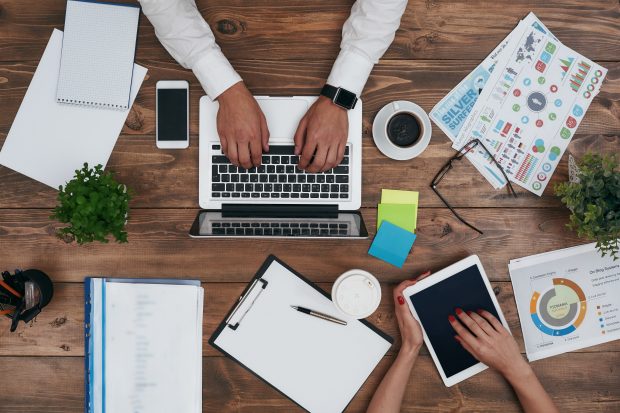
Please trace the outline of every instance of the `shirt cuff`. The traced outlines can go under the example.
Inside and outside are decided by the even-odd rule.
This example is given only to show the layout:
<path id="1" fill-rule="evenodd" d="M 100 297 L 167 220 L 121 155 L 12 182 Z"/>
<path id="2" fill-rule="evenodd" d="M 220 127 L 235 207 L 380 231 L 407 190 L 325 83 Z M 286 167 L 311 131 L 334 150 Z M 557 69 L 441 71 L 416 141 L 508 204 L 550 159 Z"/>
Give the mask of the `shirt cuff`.
<path id="1" fill-rule="evenodd" d="M 333 66 L 330 74 L 327 80 L 328 84 L 336 87 L 340 87 L 356 94 L 359 98 L 372 69 L 374 65 L 367 57 L 349 50 L 341 50 Z"/>
<path id="2" fill-rule="evenodd" d="M 222 93 L 233 85 L 243 80 L 234 69 L 220 50 L 216 50 L 206 55 L 196 62 L 192 68 L 195 75 L 201 84 L 203 88 L 209 97 L 214 100 Z"/>

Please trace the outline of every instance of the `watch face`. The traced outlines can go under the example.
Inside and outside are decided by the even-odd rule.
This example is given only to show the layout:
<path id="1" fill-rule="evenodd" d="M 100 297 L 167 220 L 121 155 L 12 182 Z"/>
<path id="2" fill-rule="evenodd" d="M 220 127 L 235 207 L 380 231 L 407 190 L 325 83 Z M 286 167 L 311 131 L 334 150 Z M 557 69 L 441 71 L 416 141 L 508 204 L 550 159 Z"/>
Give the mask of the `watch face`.
<path id="1" fill-rule="evenodd" d="M 340 89 L 336 99 L 336 103 L 347 108 L 352 108 L 355 103 L 357 99 L 356 95 L 353 93 L 343 89 Z"/>

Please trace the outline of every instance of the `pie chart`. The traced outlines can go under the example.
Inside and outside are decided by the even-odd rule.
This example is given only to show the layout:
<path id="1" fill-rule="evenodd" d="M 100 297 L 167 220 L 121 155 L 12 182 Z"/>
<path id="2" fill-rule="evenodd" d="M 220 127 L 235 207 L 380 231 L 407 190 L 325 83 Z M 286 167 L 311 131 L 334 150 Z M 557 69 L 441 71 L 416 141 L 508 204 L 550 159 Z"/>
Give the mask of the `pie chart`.
<path id="1" fill-rule="evenodd" d="M 532 296 L 530 304 L 530 311 L 532 319 L 536 327 L 545 334 L 553 336 L 561 336 L 569 334 L 575 331 L 581 324 L 585 317 L 587 307 L 585 294 L 581 288 L 574 282 L 568 279 L 562 278 L 553 278 L 553 287 L 542 293 L 535 291 Z"/>

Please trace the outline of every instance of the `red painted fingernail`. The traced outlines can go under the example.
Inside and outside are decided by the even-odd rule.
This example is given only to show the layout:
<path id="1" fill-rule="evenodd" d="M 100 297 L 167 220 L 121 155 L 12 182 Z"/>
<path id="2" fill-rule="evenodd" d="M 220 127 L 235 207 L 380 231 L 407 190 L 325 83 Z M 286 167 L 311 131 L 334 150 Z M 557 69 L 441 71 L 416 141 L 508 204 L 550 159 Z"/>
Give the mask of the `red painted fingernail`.
<path id="1" fill-rule="evenodd" d="M 403 297 L 402 296 L 398 296 L 397 299 L 400 305 L 404 305 L 405 303 L 405 301 Z"/>
<path id="2" fill-rule="evenodd" d="M 455 322 L 456 320 L 454 316 L 453 315 L 449 315 L 448 318 L 450 322 Z"/>
<path id="3" fill-rule="evenodd" d="M 472 315 L 472 311 L 466 311 L 467 315 L 471 316 Z"/>
<path id="4" fill-rule="evenodd" d="M 455 310 L 457 315 L 459 315 L 463 313 L 462 309 L 458 308 L 456 308 L 456 310 Z"/>

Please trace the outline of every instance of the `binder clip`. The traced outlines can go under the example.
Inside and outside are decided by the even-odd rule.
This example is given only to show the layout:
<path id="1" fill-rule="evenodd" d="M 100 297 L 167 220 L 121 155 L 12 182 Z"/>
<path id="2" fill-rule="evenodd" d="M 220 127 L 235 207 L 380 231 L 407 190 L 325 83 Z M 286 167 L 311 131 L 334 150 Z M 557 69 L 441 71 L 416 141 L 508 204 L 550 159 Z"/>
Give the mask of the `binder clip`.
<path id="1" fill-rule="evenodd" d="M 10 329 L 11 333 L 15 331 L 20 320 L 27 323 L 34 319 L 51 300 L 53 295 L 53 285 L 51 280 L 44 272 L 34 269 L 30 269 L 25 271 L 15 270 L 15 274 L 10 274 L 8 271 L 2 272 L 0 280 L 0 315 L 4 315 L 12 320 Z"/>

